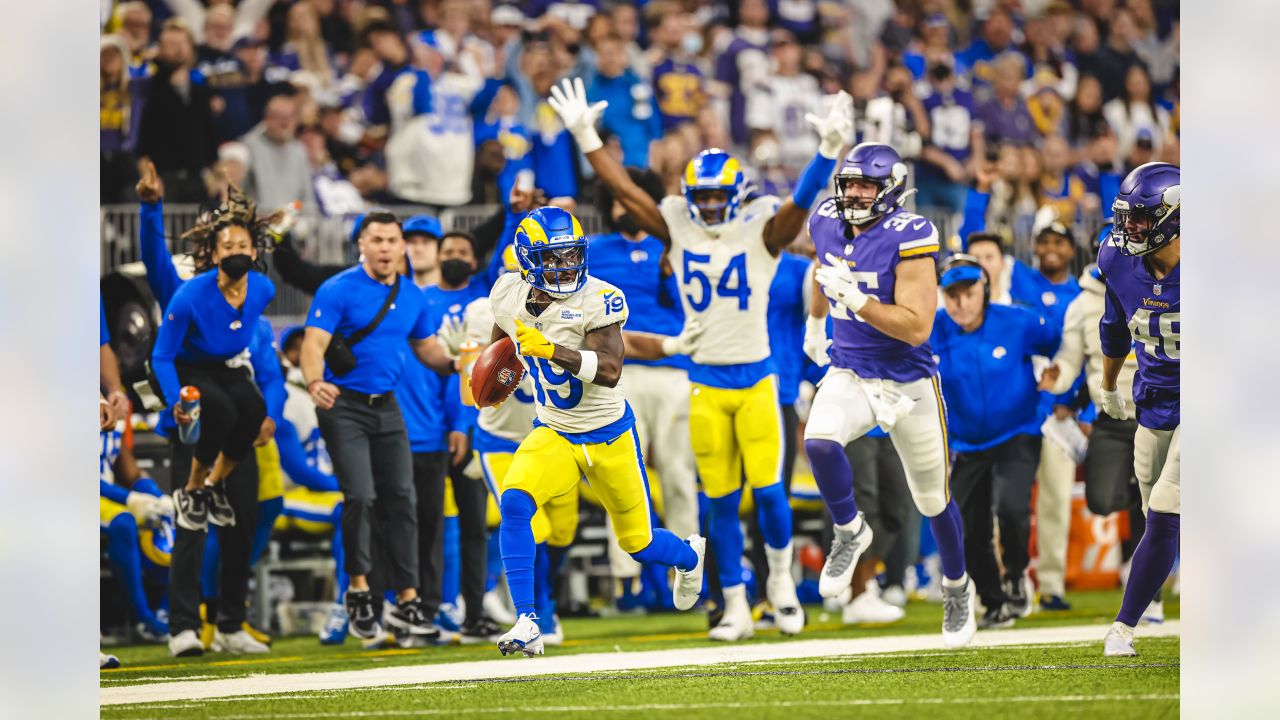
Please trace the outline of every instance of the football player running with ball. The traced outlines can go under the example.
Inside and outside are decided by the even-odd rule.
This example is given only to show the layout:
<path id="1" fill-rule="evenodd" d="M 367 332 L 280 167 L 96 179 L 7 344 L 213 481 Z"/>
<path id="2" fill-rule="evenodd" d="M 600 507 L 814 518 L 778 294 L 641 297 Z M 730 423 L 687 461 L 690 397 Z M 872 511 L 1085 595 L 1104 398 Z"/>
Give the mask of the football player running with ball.
<path id="1" fill-rule="evenodd" d="M 1099 325 L 1103 356 L 1103 376 L 1100 382 L 1102 410 L 1115 419 L 1125 419 L 1127 402 L 1117 391 L 1117 380 L 1131 347 L 1137 351 L 1138 368 L 1132 388 L 1138 426 L 1134 442 L 1134 466 L 1148 525 L 1134 553 L 1120 611 L 1104 642 L 1105 656 L 1134 656 L 1133 630 L 1167 578 L 1179 553 L 1180 530 L 1180 170 L 1168 163 L 1148 163 L 1135 168 L 1122 182 L 1113 207 L 1115 218 L 1112 238 L 1099 248 L 1098 265 L 1107 287 L 1104 313 Z"/>
<path id="2" fill-rule="evenodd" d="M 567 80 L 552 89 L 550 102 L 601 179 L 642 230 L 661 240 L 679 279 L 686 320 L 698 320 L 703 331 L 691 349 L 690 435 L 698 472 L 710 504 L 708 534 L 717 559 L 725 601 L 724 618 L 708 634 L 713 640 L 734 641 L 750 638 L 755 630 L 740 570 L 744 541 L 738 516 L 744 475 L 761 514 L 770 579 L 765 589 L 781 631 L 792 635 L 804 629 L 804 613 L 797 598 L 792 569 L 792 518 L 782 474 L 782 421 L 767 328 L 768 294 L 783 248 L 798 237 L 809 209 L 828 180 L 846 140 L 852 137 L 853 114 L 852 97 L 842 92 L 830 100 L 831 111 L 824 117 L 807 116 L 820 138 L 819 152 L 804 170 L 790 200 L 751 193 L 738 160 L 720 149 L 705 150 L 689 162 L 682 180 L 684 194 L 667 196 L 659 204 L 633 181 L 620 163 L 605 150 L 594 125 L 608 103 L 588 104 L 581 79 Z"/>
<path id="3" fill-rule="evenodd" d="M 695 533 L 683 541 L 669 531 L 652 526 L 647 478 L 632 410 L 616 387 L 621 376 L 624 347 L 622 328 L 629 312 L 624 295 L 615 287 L 588 275 L 586 237 L 579 222 L 571 213 L 555 207 L 541 207 L 528 214 L 515 230 L 514 247 L 520 271 L 501 276 L 489 296 L 494 319 L 492 341 L 511 336 L 533 381 L 537 417 L 532 431 L 517 447 L 502 485 L 500 539 L 504 568 L 518 618 L 514 627 L 497 640 L 503 655 L 519 652 L 531 656 L 543 653 L 544 643 L 537 621 L 535 598 L 535 540 L 531 523 L 538 508 L 561 495 L 574 491 L 583 475 L 597 493 L 614 526 L 620 546 L 636 560 L 677 568 L 673 604 L 684 611 L 696 604 L 702 583 L 705 540 Z"/>
<path id="4" fill-rule="evenodd" d="M 976 630 L 974 590 L 965 568 L 961 515 L 948 489 L 949 455 L 945 409 L 939 386 L 937 364 L 928 343 L 937 307 L 936 255 L 939 248 L 938 231 L 928 220 L 902 209 L 908 171 L 897 151 L 882 143 L 861 143 L 851 150 L 835 178 L 835 196 L 824 201 L 810 218 L 808 229 L 822 266 L 814 274 L 825 298 L 816 293 L 805 335 L 805 351 L 818 365 L 832 365 L 818 386 L 805 431 L 805 447 L 822 496 L 834 519 L 835 535 L 818 583 L 823 597 L 847 597 L 857 560 L 871 544 L 872 532 L 855 503 L 852 471 L 843 447 L 878 426 L 888 432 L 902 462 L 910 492 L 918 510 L 930 520 L 942 560 L 944 614 L 942 628 L 944 646 L 957 648 L 970 642 Z M 827 310 L 833 317 L 833 340 L 826 338 Z"/>

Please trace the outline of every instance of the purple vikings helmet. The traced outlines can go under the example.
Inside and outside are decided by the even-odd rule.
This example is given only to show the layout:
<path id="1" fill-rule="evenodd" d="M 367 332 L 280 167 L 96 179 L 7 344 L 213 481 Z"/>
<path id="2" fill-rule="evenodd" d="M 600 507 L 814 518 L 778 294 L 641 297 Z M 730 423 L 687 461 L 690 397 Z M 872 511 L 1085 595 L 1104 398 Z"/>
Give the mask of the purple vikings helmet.
<path id="1" fill-rule="evenodd" d="M 844 220 L 856 225 L 862 225 L 878 219 L 900 205 L 906 190 L 907 167 L 898 152 L 887 144 L 866 142 L 852 148 L 834 178 L 836 203 Z M 880 188 L 877 194 L 868 207 L 858 207 L 858 200 L 846 196 L 848 185 L 855 180 L 867 180 L 875 182 Z"/>
<path id="2" fill-rule="evenodd" d="M 1122 182 L 1113 205 L 1114 219 L 1113 235 L 1121 254 L 1139 256 L 1154 252 L 1180 236 L 1180 171 L 1178 167 L 1167 163 L 1153 162 L 1136 167 Z"/>

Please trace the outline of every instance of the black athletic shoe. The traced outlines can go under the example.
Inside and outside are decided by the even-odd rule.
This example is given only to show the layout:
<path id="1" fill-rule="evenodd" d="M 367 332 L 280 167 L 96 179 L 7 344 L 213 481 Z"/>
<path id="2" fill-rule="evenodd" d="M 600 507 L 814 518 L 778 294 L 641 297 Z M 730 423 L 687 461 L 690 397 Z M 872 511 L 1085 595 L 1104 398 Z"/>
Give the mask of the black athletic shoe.
<path id="1" fill-rule="evenodd" d="M 1015 616 L 1011 613 L 1007 604 L 1003 603 L 993 608 L 989 608 L 978 622 L 978 629 L 995 629 L 1013 627 L 1015 620 Z"/>
<path id="2" fill-rule="evenodd" d="M 205 491 L 201 489 L 189 492 L 183 488 L 176 489 L 173 496 L 176 513 L 176 522 L 179 527 L 193 531 L 203 531 L 207 529 L 208 519 L 208 499 Z"/>
<path id="3" fill-rule="evenodd" d="M 371 591 L 360 591 L 348 590 L 345 596 L 345 604 L 349 619 L 349 629 L 352 634 L 363 640 L 373 640 L 385 635 L 382 629 L 376 610 L 375 598 Z"/>
<path id="4" fill-rule="evenodd" d="M 1024 618 L 1031 613 L 1032 608 L 1023 582 L 1010 580 L 1005 582 L 1005 587 L 1007 599 L 1005 606 L 1014 618 Z"/>
<path id="5" fill-rule="evenodd" d="M 226 494 L 225 481 L 209 486 L 205 489 L 208 499 L 208 521 L 216 526 L 225 527 L 232 527 L 236 524 L 235 514 Z"/>
<path id="6" fill-rule="evenodd" d="M 496 642 L 498 637 L 504 633 L 503 628 L 490 618 L 485 615 L 473 621 L 465 622 L 460 629 L 459 636 L 462 644 L 476 644 Z"/>
<path id="7" fill-rule="evenodd" d="M 413 599 L 401 602 L 386 614 L 386 624 L 396 631 L 397 637 L 404 633 L 431 643 L 440 636 L 440 630 L 434 624 L 426 612 L 423 601 L 419 596 Z"/>

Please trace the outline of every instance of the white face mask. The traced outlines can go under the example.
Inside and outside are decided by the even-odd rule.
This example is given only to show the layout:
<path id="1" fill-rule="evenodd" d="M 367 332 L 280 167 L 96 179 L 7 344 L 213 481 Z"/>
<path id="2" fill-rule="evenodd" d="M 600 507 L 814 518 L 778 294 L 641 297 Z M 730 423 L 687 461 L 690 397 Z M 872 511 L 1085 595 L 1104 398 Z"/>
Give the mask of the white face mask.
<path id="1" fill-rule="evenodd" d="M 301 369 L 289 365 L 286 360 L 285 366 L 286 368 L 286 381 L 291 384 L 301 387 L 305 387 L 305 382 Z"/>
<path id="2" fill-rule="evenodd" d="M 684 35 L 681 40 L 681 47 L 683 51 L 690 55 L 697 55 L 702 51 L 704 44 L 701 34 L 694 32 L 689 32 Z"/>

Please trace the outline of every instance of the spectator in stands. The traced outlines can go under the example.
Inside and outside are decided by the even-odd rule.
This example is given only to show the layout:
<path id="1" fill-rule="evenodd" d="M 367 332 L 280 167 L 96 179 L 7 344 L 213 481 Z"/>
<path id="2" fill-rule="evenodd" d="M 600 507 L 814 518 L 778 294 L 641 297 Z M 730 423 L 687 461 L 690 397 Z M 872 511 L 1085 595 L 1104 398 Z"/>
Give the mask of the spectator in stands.
<path id="1" fill-rule="evenodd" d="M 661 122 L 655 111 L 651 86 L 628 68 L 624 40 L 616 34 L 609 34 L 599 41 L 595 48 L 598 59 L 598 71 L 586 90 L 591 103 L 603 100 L 609 103 L 602 116 L 601 128 L 613 134 L 621 148 L 623 165 L 647 169 L 649 162 L 649 144 L 661 136 Z"/>
<path id="2" fill-rule="evenodd" d="M 136 174 L 133 150 L 136 144 L 139 121 L 143 107 L 145 81 L 131 79 L 128 64 L 130 53 L 127 43 L 121 35 L 104 35 L 100 43 L 100 185 L 102 202 L 120 202 L 124 200 L 126 189 L 132 182 Z"/>
<path id="3" fill-rule="evenodd" d="M 200 76 L 194 73 L 195 47 L 192 33 L 181 20 L 171 19 L 164 24 L 159 40 L 155 74 L 148 89 L 139 129 L 137 154 L 152 159 L 171 199 L 181 202 L 199 202 L 206 196 L 202 173 L 216 158 L 215 132 L 213 127 L 212 94 Z"/>
<path id="4" fill-rule="evenodd" d="M 767 78 L 769 71 L 768 47 L 769 43 L 769 8 L 765 0 L 746 0 L 738 5 L 738 24 L 733 29 L 732 40 L 716 59 L 715 68 L 715 79 L 729 88 L 728 116 L 732 140 L 737 145 L 745 145 L 750 140 L 746 123 L 746 93 L 753 87 Z"/>
<path id="5" fill-rule="evenodd" d="M 475 125 L 475 141 L 477 148 L 477 171 L 472 187 L 472 203 L 506 203 L 518 173 L 522 171 L 533 171 L 532 140 L 528 130 L 520 121 L 520 97 L 510 84 L 504 83 L 497 91 L 486 113 Z"/>
<path id="6" fill-rule="evenodd" d="M 703 50 L 704 40 L 691 15 L 674 2 L 659 0 L 648 5 L 645 11 L 651 44 L 647 57 L 652 67 L 652 79 L 654 94 L 664 134 L 695 120 L 708 101 L 702 70 L 694 63 Z"/>
<path id="7" fill-rule="evenodd" d="M 266 15 L 273 3 L 268 0 L 245 0 L 236 4 L 231 16 L 232 24 L 230 31 L 232 39 L 250 35 Z M 209 14 L 223 4 L 214 2 L 202 3 L 197 0 L 163 0 L 172 12 L 194 30 L 199 42 L 208 42 L 208 38 L 200 35 L 200 28 L 208 33 L 206 21 Z M 226 4 L 230 10 L 232 4 Z"/>
<path id="8" fill-rule="evenodd" d="M 794 37 L 788 30 L 776 29 L 770 33 L 772 71 L 747 88 L 746 123 L 751 132 L 770 131 L 778 138 L 780 164 L 796 176 L 817 150 L 818 138 L 805 118 L 808 114 L 821 115 L 822 94 L 817 79 L 801 70 L 801 50 Z"/>
<path id="9" fill-rule="evenodd" d="M 1059 135 L 1050 135 L 1044 139 L 1040 155 L 1043 160 L 1041 177 L 1038 183 L 1040 205 L 1052 207 L 1057 216 L 1074 225 L 1086 213 L 1096 212 L 1099 208 L 1097 196 L 1090 193 L 1085 181 L 1074 172 L 1071 162 L 1071 152 L 1066 140 Z"/>
<path id="10" fill-rule="evenodd" d="M 951 476 L 951 486 L 965 520 L 966 563 L 986 611 L 978 626 L 985 628 L 1006 627 L 1033 611 L 1023 581 L 1029 558 L 1032 489 L 1041 448 L 1039 398 L 1031 357 L 1056 352 L 1061 332 L 1034 312 L 1021 308 L 990 304 L 987 276 L 975 258 L 960 254 L 954 256 L 942 266 L 940 283 L 945 307 L 939 310 L 930 342 L 937 356 L 948 413 L 949 441 L 957 454 Z M 992 512 L 999 526 L 1003 578 L 998 569 L 993 544 Z"/>
<path id="11" fill-rule="evenodd" d="M 276 94 L 289 92 L 286 83 L 288 75 L 268 66 L 268 54 L 265 42 L 254 37 L 246 37 L 236 41 L 233 47 L 234 54 L 239 61 L 245 74 L 247 113 L 255 126 L 264 116 L 267 101 Z"/>
<path id="12" fill-rule="evenodd" d="M 639 11 L 635 5 L 628 3 L 616 3 L 608 12 L 608 16 L 613 22 L 614 31 L 623 39 L 629 66 L 636 75 L 647 81 L 651 79 L 652 68 L 646 60 L 645 53 L 639 43 L 641 28 Z"/>
<path id="13" fill-rule="evenodd" d="M 1127 0 L 1125 7 L 1130 11 L 1135 27 L 1132 43 L 1135 51 L 1151 74 L 1151 81 L 1158 86 L 1164 86 L 1174 78 L 1179 64 L 1180 24 L 1176 19 L 1163 38 L 1160 32 L 1159 22 L 1151 0 Z"/>
<path id="14" fill-rule="evenodd" d="M 954 73 L 956 65 L 956 57 L 952 47 L 952 30 L 949 19 L 942 12 L 928 14 L 921 22 L 919 33 L 920 39 L 910 45 L 903 55 L 903 62 L 911 71 L 915 80 L 926 80 L 928 70 L 939 65 L 945 65 Z"/>
<path id="15" fill-rule="evenodd" d="M 306 71 L 316 78 L 322 87 L 329 88 L 337 78 L 332 59 L 322 36 L 319 17 L 315 8 L 310 2 L 296 2 L 288 9 L 287 20 L 286 41 L 279 50 L 271 55 L 269 61 L 272 66 L 285 69 L 291 72 Z"/>
<path id="16" fill-rule="evenodd" d="M 510 78 L 519 95 L 521 122 L 531 135 L 532 141 L 531 159 L 541 188 L 552 198 L 567 198 L 571 200 L 578 194 L 578 155 L 571 137 L 556 114 L 547 103 L 551 87 L 558 78 L 565 74 L 577 77 L 588 77 L 593 72 L 581 53 L 571 69 L 566 58 L 558 60 L 550 40 L 544 35 L 524 43 Z"/>
<path id="17" fill-rule="evenodd" d="M 296 136 L 299 121 L 296 98 L 286 95 L 277 95 L 268 101 L 263 122 L 244 137 L 244 143 L 250 151 L 251 160 L 246 189 L 264 208 L 275 209 L 299 200 L 308 212 L 314 208 L 311 167 L 306 150 Z"/>
<path id="18" fill-rule="evenodd" d="M 1024 26 L 1025 43 L 1023 49 L 1029 63 L 1029 89 L 1033 90 L 1048 86 L 1052 87 L 1060 98 L 1068 100 L 1074 96 L 1078 80 L 1078 69 L 1070 60 L 1064 41 L 1057 36 L 1054 29 L 1054 19 L 1047 11 L 1028 18 Z"/>
<path id="19" fill-rule="evenodd" d="M 152 73 L 148 51 L 151 45 L 151 34 L 152 12 L 145 2 L 138 0 L 132 0 L 118 5 L 115 14 L 119 21 L 119 32 L 124 38 L 128 47 L 128 66 L 131 79 L 139 79 L 150 77 Z"/>
<path id="20" fill-rule="evenodd" d="M 1033 122 L 1019 88 L 1026 72 L 1025 59 L 1017 52 L 1008 52 L 996 58 L 992 64 L 992 95 L 989 100 L 978 105 L 975 110 L 975 116 L 978 120 L 988 142 L 1000 144 L 1029 145 L 1034 137 Z"/>
<path id="21" fill-rule="evenodd" d="M 1132 44 L 1139 34 L 1130 11 L 1123 7 L 1115 9 L 1110 19 L 1106 43 L 1098 50 L 1093 71 L 1102 80 L 1104 96 L 1108 101 L 1123 95 L 1127 84 L 1126 74 L 1130 67 L 1142 62 Z"/>
<path id="22" fill-rule="evenodd" d="M 364 261 L 324 282 L 311 305 L 300 359 L 308 391 L 317 405 L 318 421 L 344 495 L 342 525 L 346 567 L 351 583 L 344 597 L 352 633 L 363 639 L 379 640 L 384 634 L 379 616 L 383 588 L 397 591 L 397 604 L 384 620 L 407 635 L 429 636 L 433 628 L 418 594 L 418 539 L 411 449 L 394 391 L 405 363 L 424 359 L 417 353 L 434 331 L 427 323 L 424 298 L 399 270 L 405 263 L 405 246 L 399 220 L 388 212 L 370 212 L 361 222 L 357 237 Z M 375 517 L 385 533 L 388 563 L 375 568 L 371 542 Z M 344 340 L 358 332 L 367 336 L 352 347 Z M 379 572 L 380 588 L 370 584 L 370 573 Z M 401 352 L 407 340 L 413 345 L 413 354 Z M 325 358 L 345 356 L 340 366 Z M 335 336 L 344 338 L 330 352 Z"/>
<path id="23" fill-rule="evenodd" d="M 1124 94 L 1105 103 L 1101 113 L 1115 132 L 1118 140 L 1118 152 L 1121 157 L 1128 157 L 1141 136 L 1145 135 L 1151 144 L 1151 148 L 1158 151 L 1163 140 L 1169 133 L 1170 123 L 1168 111 L 1154 101 L 1150 78 L 1145 68 L 1136 63 L 1129 66 L 1124 76 Z"/>
<path id="24" fill-rule="evenodd" d="M 1069 104 L 1067 110 L 1067 138 L 1073 147 L 1080 148 L 1097 135 L 1100 127 L 1107 124 L 1102 112 L 1102 87 L 1097 77 L 1093 75 L 1084 75 L 1079 79 L 1076 94 Z"/>
<path id="25" fill-rule="evenodd" d="M 1067 107 L 1060 87 L 1062 83 L 1050 70 L 1042 68 L 1037 70 L 1034 77 L 1024 82 L 1023 87 L 1028 88 L 1027 109 L 1032 121 L 1036 139 L 1065 132 L 1067 119 Z"/>
<path id="26" fill-rule="evenodd" d="M 997 5 L 989 10 L 987 15 L 982 20 L 979 37 L 963 50 L 956 55 L 957 73 L 970 75 L 975 86 L 993 84 L 997 76 L 996 59 L 1007 52 L 1018 52 L 1013 46 L 1014 21 L 1009 11 L 1002 6 Z"/>
<path id="27" fill-rule="evenodd" d="M 306 151 L 311 173 L 311 186 L 319 213 L 326 217 L 340 217 L 357 214 L 365 209 L 366 203 L 359 190 L 348 180 L 342 174 L 329 156 L 324 132 L 317 126 L 311 126 L 303 129 L 298 139 Z"/>
<path id="28" fill-rule="evenodd" d="M 211 7 L 204 15 L 204 42 L 197 48 L 197 69 L 204 77 L 215 96 L 214 106 L 215 112 L 214 124 L 216 140 L 220 143 L 239 138 L 251 129 L 257 122 L 251 111 L 248 94 L 248 77 L 244 64 L 233 50 L 235 12 L 228 4 Z"/>
<path id="29" fill-rule="evenodd" d="M 973 158 L 985 156 L 985 140 L 973 118 L 974 109 L 972 96 L 968 91 L 958 88 L 953 68 L 944 61 L 929 68 L 928 76 L 931 93 L 922 101 L 929 118 L 929 134 L 922 151 L 921 162 L 917 164 L 916 181 L 918 192 L 916 199 L 917 207 L 930 211 L 955 215 L 963 212 L 968 187 L 969 165 Z"/>

